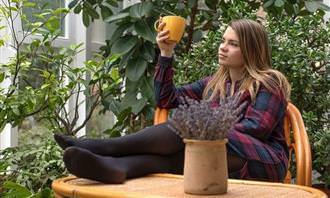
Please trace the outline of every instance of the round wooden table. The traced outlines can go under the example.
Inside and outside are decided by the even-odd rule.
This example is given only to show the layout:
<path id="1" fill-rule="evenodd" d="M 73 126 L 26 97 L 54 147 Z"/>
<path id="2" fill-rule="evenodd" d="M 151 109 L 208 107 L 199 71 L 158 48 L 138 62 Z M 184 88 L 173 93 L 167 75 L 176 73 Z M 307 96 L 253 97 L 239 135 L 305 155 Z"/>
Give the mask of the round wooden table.
<path id="1" fill-rule="evenodd" d="M 183 190 L 183 176 L 179 175 L 165 174 L 153 174 L 144 177 L 128 180 L 123 184 L 105 184 L 94 181 L 71 176 L 55 180 L 52 184 L 52 188 L 55 192 L 55 196 L 60 198 L 67 197 L 92 198 L 125 197 L 195 197 L 199 197 L 195 195 L 185 194 Z M 228 191 L 226 194 L 215 196 L 202 196 L 205 197 L 222 197 L 226 198 L 239 197 L 249 198 L 262 197 L 272 197 L 308 198 L 312 197 L 325 198 L 328 196 L 321 191 L 315 188 L 291 184 L 287 184 L 266 182 L 262 182 L 243 180 L 238 180 L 228 179 Z"/>

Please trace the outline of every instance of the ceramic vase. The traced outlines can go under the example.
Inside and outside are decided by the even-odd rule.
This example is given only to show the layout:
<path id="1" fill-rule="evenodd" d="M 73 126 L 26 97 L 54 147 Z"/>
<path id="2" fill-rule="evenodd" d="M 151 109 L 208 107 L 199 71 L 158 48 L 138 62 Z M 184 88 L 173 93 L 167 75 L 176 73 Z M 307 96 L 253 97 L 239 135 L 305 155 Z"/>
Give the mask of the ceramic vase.
<path id="1" fill-rule="evenodd" d="M 185 151 L 184 174 L 184 193 L 203 195 L 210 195 L 223 194 L 227 192 L 228 181 L 227 156 L 226 147 L 227 139 L 210 141 L 204 140 L 200 140 L 184 139 L 185 145 Z"/>

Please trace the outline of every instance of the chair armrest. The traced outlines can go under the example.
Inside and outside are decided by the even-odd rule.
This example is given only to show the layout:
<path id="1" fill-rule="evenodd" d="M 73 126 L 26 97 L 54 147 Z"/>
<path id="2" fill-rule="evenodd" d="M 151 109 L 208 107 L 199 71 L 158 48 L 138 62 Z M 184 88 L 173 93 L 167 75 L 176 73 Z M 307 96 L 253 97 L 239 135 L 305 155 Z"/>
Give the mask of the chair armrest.
<path id="1" fill-rule="evenodd" d="M 164 108 L 161 108 L 157 107 L 154 114 L 154 125 L 160 124 L 166 122 L 168 118 L 168 114 L 169 110 Z"/>

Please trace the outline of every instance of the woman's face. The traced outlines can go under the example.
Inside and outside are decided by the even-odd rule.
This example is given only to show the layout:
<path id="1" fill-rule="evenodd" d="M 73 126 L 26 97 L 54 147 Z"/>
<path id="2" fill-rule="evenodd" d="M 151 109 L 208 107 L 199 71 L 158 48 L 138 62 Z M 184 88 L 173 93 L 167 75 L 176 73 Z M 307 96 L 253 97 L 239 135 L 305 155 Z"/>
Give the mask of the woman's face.
<path id="1" fill-rule="evenodd" d="M 229 26 L 228 27 L 223 35 L 223 36 L 218 52 L 219 61 L 220 65 L 228 67 L 230 69 L 235 69 L 244 68 L 244 63 L 243 56 L 241 51 L 238 37 L 235 31 Z"/>

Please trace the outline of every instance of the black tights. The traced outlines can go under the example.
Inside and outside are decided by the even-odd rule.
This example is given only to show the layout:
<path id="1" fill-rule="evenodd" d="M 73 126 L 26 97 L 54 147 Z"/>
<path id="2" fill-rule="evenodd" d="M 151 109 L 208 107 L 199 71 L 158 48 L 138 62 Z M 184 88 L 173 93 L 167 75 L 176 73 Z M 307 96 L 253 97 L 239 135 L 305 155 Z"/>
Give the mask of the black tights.
<path id="1" fill-rule="evenodd" d="M 146 128 L 136 133 L 121 137 L 104 140 L 90 139 L 76 139 L 68 136 L 58 135 L 53 136 L 57 142 L 65 152 L 63 158 L 68 171 L 76 176 L 100 181 L 106 183 L 120 183 L 124 182 L 126 178 L 132 178 L 141 176 L 152 173 L 172 173 L 183 174 L 184 148 L 184 144 L 181 138 L 169 129 L 166 123 Z M 239 170 L 243 167 L 245 160 L 233 155 L 228 155 L 228 171 L 231 172 Z"/>

